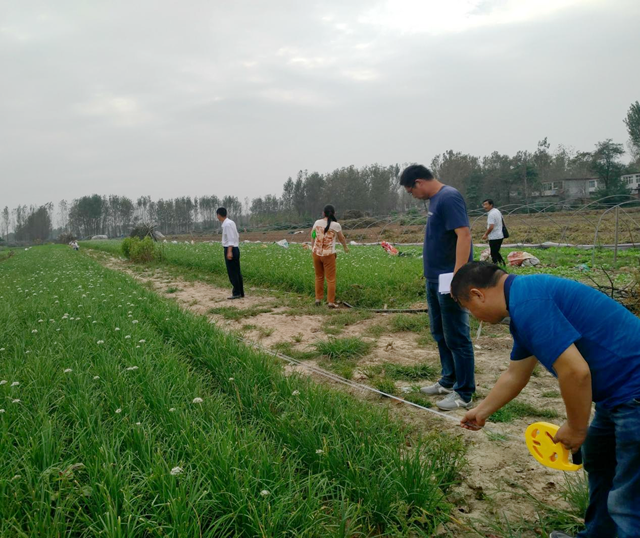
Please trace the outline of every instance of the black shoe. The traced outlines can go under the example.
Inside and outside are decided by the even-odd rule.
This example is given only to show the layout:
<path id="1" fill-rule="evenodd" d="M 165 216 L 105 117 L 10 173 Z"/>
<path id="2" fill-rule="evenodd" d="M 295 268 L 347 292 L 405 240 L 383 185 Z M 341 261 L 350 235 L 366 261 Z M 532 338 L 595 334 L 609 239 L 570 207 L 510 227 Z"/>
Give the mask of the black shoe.
<path id="1" fill-rule="evenodd" d="M 242 295 L 233 295 L 227 298 L 228 300 L 232 300 L 239 299 L 243 297 Z"/>

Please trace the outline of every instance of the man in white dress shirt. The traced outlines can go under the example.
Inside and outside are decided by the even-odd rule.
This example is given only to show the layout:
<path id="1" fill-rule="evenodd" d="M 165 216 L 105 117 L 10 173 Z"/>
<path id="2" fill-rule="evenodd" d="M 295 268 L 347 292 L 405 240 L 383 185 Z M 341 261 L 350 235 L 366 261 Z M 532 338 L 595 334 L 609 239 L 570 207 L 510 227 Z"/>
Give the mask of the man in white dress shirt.
<path id="1" fill-rule="evenodd" d="M 232 300 L 244 297 L 243 281 L 240 266 L 239 236 L 236 225 L 232 220 L 227 217 L 227 210 L 223 207 L 219 207 L 216 213 L 218 219 L 222 224 L 222 243 L 224 251 L 225 262 L 229 279 L 233 287 L 232 294 L 228 299 Z"/>
<path id="2" fill-rule="evenodd" d="M 503 231 L 502 216 L 501 212 L 495 207 L 492 199 L 485 199 L 482 204 L 484 209 L 488 213 L 487 218 L 487 230 L 483 236 L 483 240 L 489 240 L 490 251 L 492 260 L 494 264 L 500 264 L 505 265 L 505 261 L 501 255 L 500 250 L 504 237 Z"/>

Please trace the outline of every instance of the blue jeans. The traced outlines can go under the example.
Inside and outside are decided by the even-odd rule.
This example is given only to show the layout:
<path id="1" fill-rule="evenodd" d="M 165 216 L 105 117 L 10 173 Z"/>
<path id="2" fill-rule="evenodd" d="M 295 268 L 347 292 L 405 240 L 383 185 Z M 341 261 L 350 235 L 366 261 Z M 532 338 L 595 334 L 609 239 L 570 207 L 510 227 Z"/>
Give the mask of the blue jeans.
<path id="1" fill-rule="evenodd" d="M 623 538 L 640 537 L 640 398 L 610 409 L 605 409 L 597 405 L 594 419 L 589 428 L 587 437 L 582 447 L 584 467 L 588 474 L 590 498 L 585 518 L 585 529 L 578 536 L 584 538 L 614 537 Z"/>
<path id="2" fill-rule="evenodd" d="M 442 374 L 439 382 L 443 387 L 451 389 L 458 393 L 464 401 L 469 402 L 475 390 L 474 363 L 474 355 L 472 342 L 470 337 L 469 314 L 454 301 L 449 294 L 439 294 L 437 283 L 427 282 L 426 287 L 431 333 L 438 346 L 442 369 Z"/>

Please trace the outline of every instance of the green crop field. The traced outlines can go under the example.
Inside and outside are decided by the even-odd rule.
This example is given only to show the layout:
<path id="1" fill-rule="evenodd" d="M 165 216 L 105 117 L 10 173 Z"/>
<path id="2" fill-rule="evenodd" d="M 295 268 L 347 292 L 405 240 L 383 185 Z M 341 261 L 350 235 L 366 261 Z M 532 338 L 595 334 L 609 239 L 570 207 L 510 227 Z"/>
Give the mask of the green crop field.
<path id="1" fill-rule="evenodd" d="M 209 323 L 148 291 L 126 276 L 104 268 L 86 256 L 65 247 L 45 246 L 19 252 L 0 263 L 0 488 L 0 536 L 106 536 L 110 537 L 157 536 L 430 536 L 450 515 L 446 489 L 457 480 L 464 456 L 460 441 L 441 435 L 422 437 L 388 418 L 382 411 L 297 376 L 285 376 L 277 360 L 244 347 Z M 251 268 L 252 253 L 281 263 L 280 276 L 293 275 L 289 262 L 297 259 L 299 276 L 291 281 L 306 290 L 303 252 L 269 249 L 263 254 L 257 249 L 247 249 L 246 268 Z M 168 261 L 184 255 L 192 264 L 221 263 L 219 247 L 167 248 Z M 353 272 L 367 275 L 373 269 L 360 265 L 370 258 L 354 256 Z M 371 260 L 384 260 L 383 254 L 373 253 Z"/>
<path id="2" fill-rule="evenodd" d="M 338 252 L 337 286 L 337 298 L 359 307 L 381 307 L 386 304 L 390 308 L 406 306 L 425 300 L 425 290 L 422 270 L 421 247 L 400 247 L 403 256 L 390 256 L 379 246 L 353 246 L 348 253 Z M 310 252 L 298 244 L 291 244 L 288 250 L 274 244 L 252 244 L 241 244 L 241 258 L 242 272 L 246 284 L 257 287 L 272 288 L 314 296 L 314 271 Z M 219 243 L 177 244 L 167 243 L 157 244 L 156 248 L 162 253 L 162 263 L 181 268 L 226 275 L 222 248 Z M 585 271 L 584 264 L 591 266 L 593 252 L 574 248 L 551 248 L 547 249 L 526 249 L 541 260 L 542 265 L 534 268 L 509 268 L 509 271 L 519 274 L 547 273 L 585 281 L 588 274 L 593 274 L 592 268 Z M 639 268 L 639 250 L 619 251 L 616 267 L 613 263 L 613 251 L 599 250 L 596 256 L 596 267 L 617 268 Z M 82 242 L 83 247 L 101 250 L 117 255 L 121 254 L 119 241 Z M 623 281 L 630 276 L 628 269 L 618 276 Z M 475 257 L 477 260 L 482 249 L 476 247 Z M 502 249 L 505 258 L 509 252 L 516 249 Z"/>

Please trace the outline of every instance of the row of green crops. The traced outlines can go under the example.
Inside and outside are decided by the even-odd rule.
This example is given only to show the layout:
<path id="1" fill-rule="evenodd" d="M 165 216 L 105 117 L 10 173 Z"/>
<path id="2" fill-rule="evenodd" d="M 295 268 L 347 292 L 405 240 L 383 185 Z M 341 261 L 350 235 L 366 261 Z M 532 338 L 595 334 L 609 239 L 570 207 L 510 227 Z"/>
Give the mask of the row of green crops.
<path id="1" fill-rule="evenodd" d="M 424 282 L 422 275 L 421 247 L 401 247 L 402 256 L 389 256 L 382 248 L 374 246 L 354 246 L 347 255 L 339 250 L 338 257 L 337 292 L 338 299 L 360 307 L 404 306 L 425 300 Z M 241 263 L 244 280 L 248 285 L 279 289 L 314 296 L 314 271 L 310 252 L 298 244 L 291 244 L 288 250 L 273 244 L 242 244 L 241 249 Z M 221 274 L 226 274 L 222 248 L 219 243 L 174 244 L 164 243 L 156 246 L 161 249 L 163 262 L 178 267 Z M 528 249 L 543 262 L 541 267 L 529 268 L 509 268 L 511 272 L 524 274 L 547 273 L 580 280 L 585 278 L 583 264 L 591 265 L 591 252 L 572 248 L 553 248 L 549 249 Z M 121 254 L 120 241 L 83 242 L 84 247 L 101 250 L 114 254 Z M 638 266 L 638 250 L 619 251 L 618 266 Z M 613 255 L 611 251 L 598 252 L 598 264 L 612 264 Z M 512 249 L 503 249 L 502 253 L 505 258 Z M 476 248 L 475 257 L 477 260 L 482 249 Z"/>
<path id="2" fill-rule="evenodd" d="M 66 247 L 36 247 L 0 264 L 0 454 L 0 536 L 387 536 L 430 535 L 448 517 L 447 488 L 455 481 L 463 459 L 461 441 L 440 435 L 421 437 L 366 404 L 297 376 L 286 376 L 273 358 L 246 348 L 208 322 L 145 290 L 128 277 L 105 268 Z"/>

